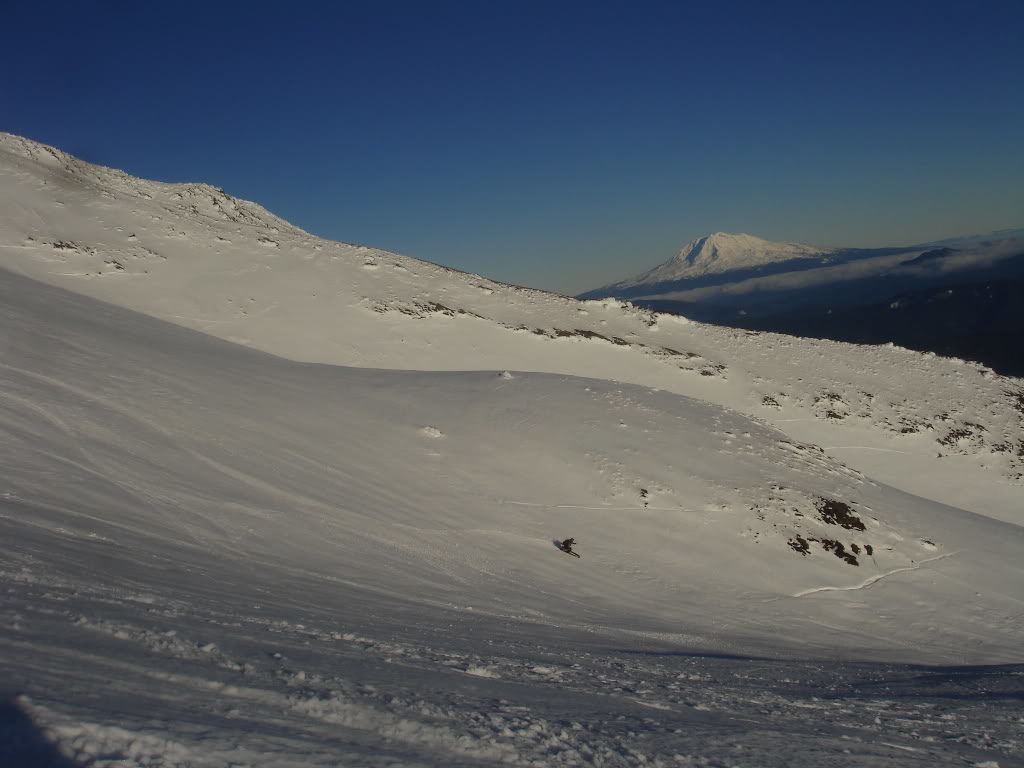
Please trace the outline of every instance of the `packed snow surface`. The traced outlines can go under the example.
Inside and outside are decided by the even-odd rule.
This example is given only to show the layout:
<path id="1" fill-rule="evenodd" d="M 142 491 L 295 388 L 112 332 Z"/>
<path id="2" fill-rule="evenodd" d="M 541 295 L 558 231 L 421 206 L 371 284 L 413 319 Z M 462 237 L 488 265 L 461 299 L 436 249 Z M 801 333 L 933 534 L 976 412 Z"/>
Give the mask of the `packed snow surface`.
<path id="1" fill-rule="evenodd" d="M 617 302 L 586 302 L 515 288 L 371 249 L 319 240 L 213 187 L 147 183 L 5 134 L 0 137 L 0 324 L 0 532 L 4 591 L 0 600 L 0 763 L 31 766 L 626 765 L 741 766 L 839 765 L 1024 765 L 1021 545 L 1019 463 L 999 442 L 1019 440 L 1024 399 L 1019 384 L 979 368 L 905 352 L 729 332 L 644 313 Z M 574 535 L 581 560 L 565 556 L 555 542 Z M 932 498 L 912 491 L 927 481 Z"/>

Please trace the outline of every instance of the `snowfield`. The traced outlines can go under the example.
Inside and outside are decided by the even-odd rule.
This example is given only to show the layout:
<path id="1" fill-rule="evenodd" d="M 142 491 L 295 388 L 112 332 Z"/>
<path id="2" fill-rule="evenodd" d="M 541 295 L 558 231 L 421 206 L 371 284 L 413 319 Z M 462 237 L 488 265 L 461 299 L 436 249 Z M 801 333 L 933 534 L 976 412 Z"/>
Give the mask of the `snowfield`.
<path id="1" fill-rule="evenodd" d="M 425 370 L 508 369 L 566 374 L 632 383 L 706 400 L 778 425 L 797 441 L 816 444 L 867 475 L 918 495 L 1001 519 L 1024 524 L 1024 385 L 977 365 L 891 347 L 869 347 L 707 326 L 674 316 L 656 315 L 616 300 L 586 301 L 510 286 L 383 251 L 314 238 L 251 203 L 238 200 L 209 185 L 156 183 L 86 163 L 36 142 L 0 133 L 0 265 L 23 275 L 292 360 L 363 367 Z"/>
<path id="2" fill-rule="evenodd" d="M 376 250 L 320 240 L 212 187 L 144 182 L 7 134 L 0 135 L 0 542 L 0 697 L 0 764 L 35 766 L 632 765 L 731 766 L 852 765 L 1024 765 L 1021 484 L 1024 388 L 976 366 L 907 352 L 734 332 L 644 312 L 615 301 L 585 302 L 500 284 Z M 569 535 L 578 539 L 579 561 L 554 544 Z"/>

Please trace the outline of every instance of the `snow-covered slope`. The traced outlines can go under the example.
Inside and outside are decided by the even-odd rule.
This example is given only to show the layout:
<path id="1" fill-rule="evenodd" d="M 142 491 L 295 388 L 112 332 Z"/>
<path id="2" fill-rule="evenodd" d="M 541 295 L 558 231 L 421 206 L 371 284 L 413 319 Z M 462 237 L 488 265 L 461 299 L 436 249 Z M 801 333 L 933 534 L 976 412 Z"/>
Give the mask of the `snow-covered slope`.
<path id="1" fill-rule="evenodd" d="M 812 260 L 823 262 L 838 249 L 795 243 L 782 243 L 769 241 L 747 234 L 735 234 L 718 232 L 691 241 L 669 260 L 640 275 L 613 284 L 594 292 L 604 295 L 618 295 L 622 290 L 638 286 L 645 286 L 740 270 L 754 269 L 770 264 L 795 260 Z"/>
<path id="2" fill-rule="evenodd" d="M 985 690 L 967 670 L 956 681 L 958 700 L 940 699 L 949 675 L 884 664 L 835 667 L 834 658 L 957 664 L 1004 663 L 1019 659 L 1022 529 L 879 486 L 822 452 L 734 411 L 650 388 L 547 374 L 380 371 L 296 363 L 240 347 L 7 273 L 0 282 L 0 424 L 2 575 L 0 676 L 18 697 L 5 702 L 4 723 L 15 765 L 163 766 L 430 765 L 724 765 L 740 744 L 759 766 L 783 766 L 856 755 L 856 765 L 901 765 L 907 754 L 935 765 L 1014 756 L 1014 707 L 997 699 L 963 700 L 963 691 Z M 552 540 L 575 534 L 583 559 L 566 558 Z"/>
<path id="3" fill-rule="evenodd" d="M 96 553 L 133 569 L 134 552 L 182 563 L 211 557 L 300 579 L 303 573 L 371 593 L 383 587 L 395 598 L 443 607 L 473 605 L 476 611 L 508 618 L 665 632 L 685 631 L 694 647 L 763 652 L 782 643 L 805 654 L 901 652 L 927 637 L 927 629 L 907 621 L 884 635 L 861 634 L 861 617 L 813 641 L 800 626 L 805 596 L 891 578 L 884 600 L 923 562 L 946 574 L 941 587 L 913 584 L 918 599 L 948 599 L 956 581 L 996 602 L 1024 587 L 1024 566 L 1005 554 L 1024 543 L 1024 530 L 917 499 L 876 483 L 816 450 L 732 410 L 648 388 L 548 374 L 384 371 L 301 364 L 254 352 L 8 274 L 1 292 L 5 333 L 3 408 L 6 523 L 53 541 L 95 543 L 62 559 L 62 566 L 84 574 Z M 946 624 L 944 640 L 928 640 L 938 656 L 953 661 L 975 631 Z M 559 534 L 576 534 L 586 555 L 573 571 L 551 543 Z M 977 653 L 1000 658 L 1015 646 L 996 627 Z M 51 558 L 44 545 L 33 556 Z"/>
<path id="4" fill-rule="evenodd" d="M 724 331 L 636 310 L 618 301 L 587 302 L 506 286 L 372 249 L 319 240 L 211 187 L 143 182 L 7 135 L 0 138 L 0 265 L 0 333 L 0 751 L 0 764 L 20 768 L 388 766 L 879 765 L 1020 765 L 1021 525 L 991 518 L 1017 519 L 1024 394 L 1015 380 L 896 349 L 870 349 Z M 904 492 L 915 485 L 989 517 Z M 575 536 L 583 559 L 568 558 L 553 543 Z"/>
<path id="5" fill-rule="evenodd" d="M 297 230 L 262 209 L 205 186 L 149 182 L 90 165 L 28 140 L 0 133 L 0 264 L 18 273 L 293 360 L 382 368 L 431 370 L 510 369 L 577 375 L 632 383 L 694 397 L 760 418 L 785 430 L 797 442 L 815 443 L 856 469 L 911 492 L 1002 519 L 1021 520 L 1021 481 L 1024 464 L 1024 386 L 975 366 L 892 348 L 872 348 L 723 329 L 639 310 L 616 300 L 584 301 L 503 284 L 367 247 L 322 240 Z"/>

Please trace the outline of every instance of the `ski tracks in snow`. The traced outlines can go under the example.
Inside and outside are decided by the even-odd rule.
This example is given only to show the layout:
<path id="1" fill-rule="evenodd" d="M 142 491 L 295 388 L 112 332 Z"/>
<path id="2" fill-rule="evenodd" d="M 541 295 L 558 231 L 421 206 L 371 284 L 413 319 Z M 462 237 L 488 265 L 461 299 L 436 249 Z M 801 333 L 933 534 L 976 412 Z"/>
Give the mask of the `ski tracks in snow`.
<path id="1" fill-rule="evenodd" d="M 98 767 L 128 764 L 167 768 L 314 768 L 339 765 L 390 766 L 632 766 L 788 765 L 833 762 L 859 767 L 980 764 L 983 759 L 1014 766 L 1021 749 L 1016 673 L 881 665 L 840 666 L 824 662 L 705 656 L 679 648 L 611 643 L 606 637 L 565 644 L 563 635 L 540 632 L 517 637 L 471 631 L 497 625 L 462 624 L 454 633 L 423 633 L 379 626 L 370 637 L 345 626 L 352 616 L 296 615 L 286 620 L 236 597 L 199 604 L 178 602 L 157 594 L 129 595 L 77 582 L 63 583 L 41 574 L 31 581 L 9 581 L 8 609 L 19 616 L 18 627 L 0 635 L 0 673 L 25 694 L 9 701 L 60 756 Z"/>
<path id="2" fill-rule="evenodd" d="M 855 585 L 849 586 L 825 586 L 812 588 L 795 593 L 791 597 L 798 598 L 822 592 L 839 591 L 853 591 L 867 588 L 881 580 L 898 573 L 917 570 L 923 565 L 953 556 L 958 553 L 954 551 L 923 560 L 908 566 L 893 569 L 889 571 L 874 575 Z"/>

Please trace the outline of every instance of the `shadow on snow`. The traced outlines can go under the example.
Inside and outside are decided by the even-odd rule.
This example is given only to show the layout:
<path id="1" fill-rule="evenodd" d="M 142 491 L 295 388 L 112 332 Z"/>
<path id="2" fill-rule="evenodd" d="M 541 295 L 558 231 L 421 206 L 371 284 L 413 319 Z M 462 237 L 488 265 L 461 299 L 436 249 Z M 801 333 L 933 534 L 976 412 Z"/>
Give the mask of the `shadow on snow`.
<path id="1" fill-rule="evenodd" d="M 44 733 L 23 710 L 14 696 L 7 696 L 0 699 L 0 763 L 7 768 L 80 768 L 81 764 L 67 758 L 47 739 Z"/>

